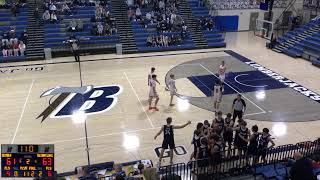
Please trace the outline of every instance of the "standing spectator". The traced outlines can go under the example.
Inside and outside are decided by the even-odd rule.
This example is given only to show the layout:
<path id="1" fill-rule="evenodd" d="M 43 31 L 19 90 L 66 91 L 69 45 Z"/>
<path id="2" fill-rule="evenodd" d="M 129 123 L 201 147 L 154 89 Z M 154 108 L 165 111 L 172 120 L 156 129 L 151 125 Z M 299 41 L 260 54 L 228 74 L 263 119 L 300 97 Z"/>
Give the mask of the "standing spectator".
<path id="1" fill-rule="evenodd" d="M 24 56 L 24 51 L 25 53 L 26 46 L 23 41 L 20 41 L 19 48 L 21 56 Z"/>
<path id="2" fill-rule="evenodd" d="M 128 20 L 131 21 L 133 20 L 134 16 L 134 10 L 132 8 L 128 8 L 130 9 L 127 11 Z"/>
<path id="3" fill-rule="evenodd" d="M 50 18 L 50 14 L 48 10 L 46 10 L 43 14 L 43 16 L 42 17 L 45 23 L 49 22 Z"/>
<path id="4" fill-rule="evenodd" d="M 14 54 L 14 56 L 19 56 L 19 44 L 16 42 L 14 42 L 12 46 Z"/>
<path id="5" fill-rule="evenodd" d="M 242 119 L 244 113 L 246 109 L 246 105 L 245 101 L 240 97 L 242 97 L 241 94 L 238 94 L 236 100 L 235 98 L 232 105 L 233 115 L 233 120 L 235 123 L 235 119 L 238 117 L 240 119 Z"/>

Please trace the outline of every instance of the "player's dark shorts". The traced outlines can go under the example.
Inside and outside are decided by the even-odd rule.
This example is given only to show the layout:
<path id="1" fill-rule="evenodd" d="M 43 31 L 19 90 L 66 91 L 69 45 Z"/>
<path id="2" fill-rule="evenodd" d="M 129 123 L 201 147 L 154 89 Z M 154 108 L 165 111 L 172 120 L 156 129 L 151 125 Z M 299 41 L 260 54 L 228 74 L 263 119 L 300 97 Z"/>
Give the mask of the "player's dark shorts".
<path id="1" fill-rule="evenodd" d="M 246 151 L 247 149 L 247 142 L 239 138 L 235 141 L 235 146 L 239 149 Z"/>
<path id="2" fill-rule="evenodd" d="M 162 146 L 163 149 L 175 149 L 175 145 L 174 141 L 163 141 Z"/>
<path id="3" fill-rule="evenodd" d="M 251 155 L 256 156 L 258 154 L 258 150 L 257 146 L 249 145 L 248 148 L 248 155 Z"/>
<path id="4" fill-rule="evenodd" d="M 267 148 L 262 147 L 258 147 L 257 154 L 260 158 L 260 156 L 264 159 L 266 157 L 267 153 Z"/>
<path id="5" fill-rule="evenodd" d="M 227 131 L 226 130 L 223 134 L 223 137 L 224 141 L 229 143 L 233 142 L 233 132 Z"/>

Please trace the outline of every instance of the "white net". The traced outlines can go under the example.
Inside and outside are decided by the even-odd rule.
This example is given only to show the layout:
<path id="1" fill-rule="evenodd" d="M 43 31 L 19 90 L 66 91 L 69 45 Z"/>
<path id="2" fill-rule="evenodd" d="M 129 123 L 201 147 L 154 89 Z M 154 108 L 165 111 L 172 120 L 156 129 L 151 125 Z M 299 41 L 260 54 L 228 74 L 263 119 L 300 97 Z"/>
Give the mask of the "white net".
<path id="1" fill-rule="evenodd" d="M 257 36 L 267 39 L 271 40 L 272 35 L 274 27 L 274 23 L 270 21 L 257 19 L 256 22 L 256 27 L 254 31 L 254 34 Z"/>

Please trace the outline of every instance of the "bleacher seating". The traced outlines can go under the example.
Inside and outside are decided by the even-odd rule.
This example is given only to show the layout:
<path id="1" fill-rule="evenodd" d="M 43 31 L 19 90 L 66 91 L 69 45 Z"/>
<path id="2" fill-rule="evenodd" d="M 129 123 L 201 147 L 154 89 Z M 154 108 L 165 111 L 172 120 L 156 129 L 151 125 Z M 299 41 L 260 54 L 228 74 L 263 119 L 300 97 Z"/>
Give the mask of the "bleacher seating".
<path id="1" fill-rule="evenodd" d="M 313 64 L 318 65 L 320 64 L 320 50 L 319 52 L 320 44 L 320 20 L 312 20 L 312 21 L 300 27 L 295 29 L 292 31 L 287 32 L 282 36 L 277 39 L 278 46 L 277 44 L 274 49 L 274 50 L 278 52 L 282 52 L 292 57 L 301 57 L 306 59 L 312 62 Z"/>
<path id="2" fill-rule="evenodd" d="M 44 39 L 45 44 L 45 48 L 52 48 L 52 52 L 66 51 L 70 51 L 68 44 L 62 44 L 62 42 L 69 39 L 69 37 L 72 33 L 68 31 L 69 22 L 73 19 L 81 19 L 84 25 L 83 27 L 83 31 L 79 32 L 74 32 L 75 38 L 85 38 L 89 39 L 85 41 L 86 47 L 89 48 L 89 47 L 96 48 L 115 47 L 115 44 L 119 42 L 119 35 L 91 36 L 91 30 L 93 25 L 90 20 L 95 14 L 95 6 L 85 6 L 83 7 L 76 7 L 76 14 L 72 15 L 63 15 L 58 17 L 62 20 L 56 24 L 45 24 L 44 27 L 45 36 Z M 109 6 L 108 6 L 112 15 L 112 9 L 110 4 Z M 82 47 L 80 43 L 81 50 L 83 46 Z"/>
<path id="3" fill-rule="evenodd" d="M 156 24 L 151 25 L 150 23 L 146 28 L 141 25 L 140 21 L 131 21 L 132 28 L 134 33 L 134 38 L 139 52 L 161 51 L 169 50 L 188 49 L 196 48 L 193 42 L 189 33 L 188 33 L 187 37 L 183 40 L 183 42 L 176 45 L 174 45 L 166 47 L 156 47 L 158 46 L 152 47 L 147 47 L 146 43 L 147 41 L 148 36 L 153 35 L 159 35 L 158 36 L 162 34 L 167 36 L 176 35 L 180 34 L 180 30 L 179 32 L 162 32 L 164 33 L 157 32 L 156 28 Z M 151 7 L 144 7 L 146 8 L 141 8 L 142 17 L 145 17 L 147 12 L 151 12 L 152 11 Z"/>
<path id="4" fill-rule="evenodd" d="M 204 29 L 202 30 L 203 34 L 207 41 L 209 47 L 225 47 L 226 45 L 225 41 L 224 43 L 224 39 L 222 36 L 220 32 L 217 28 L 215 28 L 211 31 Z M 207 17 L 209 15 L 209 11 L 207 7 L 206 6 L 200 7 L 198 7 L 198 0 L 188 0 L 189 5 L 193 15 L 197 18 Z M 210 17 L 213 18 L 215 17 Z"/>
<path id="5" fill-rule="evenodd" d="M 6 32 L 10 30 L 10 27 L 15 27 L 16 31 L 16 35 L 18 36 L 18 40 L 19 38 L 21 33 L 27 28 L 27 24 L 26 24 L 28 16 L 27 13 L 27 7 L 22 7 L 24 8 L 19 8 L 19 12 L 16 17 L 13 16 L 10 10 L 11 9 L 0 9 L 0 32 L 1 36 L 4 32 Z M 7 61 L 18 61 L 27 59 L 24 57 L 26 56 L 13 56 L 3 57 L 2 52 L 2 50 L 0 50 L 0 62 Z"/>

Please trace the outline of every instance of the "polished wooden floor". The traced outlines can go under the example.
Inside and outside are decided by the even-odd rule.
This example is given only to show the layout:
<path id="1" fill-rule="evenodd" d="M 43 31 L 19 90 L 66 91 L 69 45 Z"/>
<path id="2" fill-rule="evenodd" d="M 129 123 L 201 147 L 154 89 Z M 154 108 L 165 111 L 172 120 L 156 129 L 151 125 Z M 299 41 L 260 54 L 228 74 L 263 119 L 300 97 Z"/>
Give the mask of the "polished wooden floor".
<path id="1" fill-rule="evenodd" d="M 117 84 L 123 86 L 123 91 L 119 96 L 117 104 L 109 111 L 87 117 L 87 122 L 90 150 L 91 163 L 97 163 L 109 161 L 123 162 L 141 159 L 150 159 L 158 161 L 154 151 L 155 147 L 161 146 L 162 136 L 155 141 L 153 137 L 168 116 L 173 117 L 173 124 L 181 124 L 190 120 L 194 123 L 184 129 L 175 131 L 176 144 L 183 146 L 188 150 L 188 154 L 175 157 L 174 162 L 184 162 L 188 161 L 192 148 L 191 143 L 192 133 L 196 123 L 214 117 L 211 112 L 195 107 L 184 100 L 175 98 L 175 107 L 169 109 L 169 94 L 164 87 L 164 78 L 167 72 L 173 67 L 184 62 L 202 58 L 211 58 L 222 56 L 224 52 L 215 52 L 223 49 L 168 52 L 127 55 L 101 55 L 80 57 L 83 62 L 81 64 L 83 85 L 108 85 Z M 83 124 L 75 124 L 68 118 L 47 118 L 42 124 L 40 119 L 35 119 L 48 105 L 49 98 L 40 98 L 41 94 L 48 89 L 58 86 L 64 86 L 73 87 L 80 86 L 79 69 L 78 64 L 73 62 L 73 58 L 59 58 L 46 61 L 1 64 L 0 93 L 1 104 L 0 109 L 0 144 L 12 143 L 35 144 L 50 143 L 55 144 L 55 154 L 56 170 L 60 172 L 71 171 L 76 166 L 85 165 L 87 161 L 85 147 L 84 128 Z M 265 49 L 265 40 L 254 37 L 252 33 L 243 32 L 239 33 L 228 33 L 226 37 L 227 48 L 239 53 L 256 62 L 320 94 L 320 69 L 312 66 L 310 62 L 300 59 L 296 59 Z M 320 136 L 320 121 L 289 123 L 273 122 L 248 120 L 249 126 L 256 124 L 262 127 L 269 127 L 277 145 L 309 140 L 313 140 Z M 160 112 L 149 112 L 147 102 L 148 93 L 147 76 L 151 67 L 155 67 L 161 84 L 158 88 L 160 97 L 159 106 Z M 186 79 L 177 81 L 178 90 L 186 94 L 203 95 L 191 82 Z M 32 66 L 19 66 L 27 64 Z"/>

